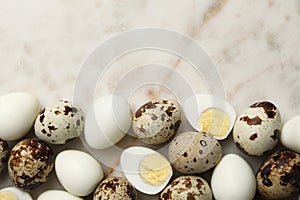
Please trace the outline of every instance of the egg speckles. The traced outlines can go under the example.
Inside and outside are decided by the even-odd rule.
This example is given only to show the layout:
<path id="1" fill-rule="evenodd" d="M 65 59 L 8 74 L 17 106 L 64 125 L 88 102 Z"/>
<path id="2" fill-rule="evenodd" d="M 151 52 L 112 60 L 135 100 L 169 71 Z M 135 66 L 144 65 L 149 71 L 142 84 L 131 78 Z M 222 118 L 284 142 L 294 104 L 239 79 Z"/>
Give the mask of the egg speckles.
<path id="1" fill-rule="evenodd" d="M 8 158 L 9 151 L 9 147 L 7 142 L 1 139 L 0 140 L 0 172 L 2 171 L 5 164 Z"/>
<path id="2" fill-rule="evenodd" d="M 83 131 L 83 112 L 78 108 L 74 106 L 68 101 L 58 101 L 52 105 L 46 106 L 36 119 L 34 127 L 36 136 L 40 139 L 46 142 L 53 144 L 63 144 L 70 140 L 78 137 Z"/>
<path id="3" fill-rule="evenodd" d="M 178 102 L 169 100 L 160 100 L 156 101 L 151 101 L 145 104 L 138 109 L 135 114 L 133 121 L 133 129 L 138 138 L 143 142 L 149 144 L 160 144 L 165 142 L 171 138 L 178 130 L 181 123 L 181 108 Z"/>
<path id="4" fill-rule="evenodd" d="M 260 168 L 256 176 L 256 179 L 259 193 L 266 199 L 280 199 L 285 198 L 289 196 L 294 192 L 300 190 L 300 155 L 291 151 L 283 151 L 281 152 L 277 152 L 273 154 L 268 158 L 264 162 Z"/>
<path id="5" fill-rule="evenodd" d="M 212 198 L 212 193 L 210 188 L 208 184 L 205 180 L 200 177 L 194 176 L 182 176 L 177 178 L 168 185 L 160 195 L 159 199 L 162 200 L 171 200 L 184 199 L 205 200 L 211 200 Z"/>
<path id="6" fill-rule="evenodd" d="M 100 183 L 96 190 L 94 194 L 93 200 L 107 199 L 112 200 L 120 200 L 118 199 L 127 200 L 136 200 L 137 198 L 137 194 L 135 189 L 126 179 L 119 177 L 112 177 L 106 179 Z"/>
<path id="7" fill-rule="evenodd" d="M 265 101 L 255 103 L 245 110 L 237 119 L 233 129 L 233 135 L 234 141 L 239 148 L 244 152 L 250 155 L 260 156 L 264 154 L 264 153 L 273 149 L 279 141 L 281 129 L 281 119 L 279 111 L 273 103 Z"/>
<path id="8" fill-rule="evenodd" d="M 215 166 L 220 160 L 222 156 L 222 150 L 221 146 L 218 141 L 209 135 L 197 132 L 186 132 L 179 135 L 170 143 L 169 150 L 169 159 L 174 168 L 183 173 L 188 174 L 200 173 L 208 170 Z"/>
<path id="9" fill-rule="evenodd" d="M 11 178 L 16 186 L 25 190 L 31 190 L 37 187 L 43 183 L 47 181 L 49 175 L 53 168 L 53 164 L 52 157 L 53 153 L 49 146 L 44 142 L 36 138 L 30 138 L 21 141 L 14 146 L 11 152 L 8 162 L 8 171 Z"/>

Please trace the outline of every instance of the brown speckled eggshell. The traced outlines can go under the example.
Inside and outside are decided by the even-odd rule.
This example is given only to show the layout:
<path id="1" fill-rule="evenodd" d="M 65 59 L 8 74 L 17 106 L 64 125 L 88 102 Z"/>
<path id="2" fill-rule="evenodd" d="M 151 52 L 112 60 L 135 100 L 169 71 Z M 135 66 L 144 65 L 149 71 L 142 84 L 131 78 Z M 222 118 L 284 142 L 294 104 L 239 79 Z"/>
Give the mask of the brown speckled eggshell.
<path id="1" fill-rule="evenodd" d="M 259 156 L 263 155 L 266 152 L 271 151 L 275 147 L 279 140 L 281 131 L 281 117 L 279 111 L 273 103 L 266 101 L 262 101 L 253 104 L 242 113 L 237 119 L 234 126 L 233 131 L 233 138 L 235 143 L 240 150 L 248 155 Z"/>
<path id="2" fill-rule="evenodd" d="M 257 173 L 256 178 L 258 190 L 261 196 L 266 199 L 280 199 L 285 198 L 289 196 L 294 192 L 298 191 L 300 188 L 300 155 L 291 151 L 283 151 L 274 153 L 268 158 L 264 162 Z"/>
<path id="3" fill-rule="evenodd" d="M 112 177 L 106 179 L 101 182 L 95 191 L 93 198 L 93 200 L 99 200 L 103 199 L 110 200 L 121 200 L 119 199 L 126 200 L 136 200 L 137 198 L 137 194 L 135 189 L 126 179 L 119 177 Z"/>
<path id="4" fill-rule="evenodd" d="M 7 161 L 9 153 L 9 146 L 7 142 L 1 139 L 0 140 L 0 172 L 2 171 L 5 165 L 5 164 Z"/>
<path id="5" fill-rule="evenodd" d="M 53 160 L 52 155 L 53 155 L 52 151 L 48 145 L 44 142 L 36 138 L 30 138 L 21 141 L 14 146 L 11 152 L 8 162 L 8 168 L 9 174 L 15 185 L 20 188 L 24 190 L 30 190 L 34 189 L 43 183 L 47 180 L 49 175 L 53 168 Z"/>
<path id="6" fill-rule="evenodd" d="M 174 138 L 170 144 L 169 149 L 169 160 L 175 169 L 182 173 L 187 174 L 201 173 L 208 170 L 212 168 L 219 162 L 222 157 L 222 149 L 220 143 L 215 139 L 212 136 L 198 132 L 184 132 Z"/>
<path id="7" fill-rule="evenodd" d="M 155 145 L 163 143 L 170 139 L 178 130 L 181 123 L 181 116 L 182 110 L 180 105 L 178 102 L 170 100 L 159 100 L 155 101 L 151 101 L 141 106 L 135 113 L 132 126 L 135 133 L 140 140 L 145 143 L 149 144 L 153 144 Z"/>
<path id="8" fill-rule="evenodd" d="M 168 185 L 163 191 L 160 195 L 159 200 L 173 200 L 184 199 L 203 200 L 212 200 L 212 193 L 210 188 L 208 184 L 205 180 L 200 177 L 196 176 L 182 176 L 177 178 Z"/>

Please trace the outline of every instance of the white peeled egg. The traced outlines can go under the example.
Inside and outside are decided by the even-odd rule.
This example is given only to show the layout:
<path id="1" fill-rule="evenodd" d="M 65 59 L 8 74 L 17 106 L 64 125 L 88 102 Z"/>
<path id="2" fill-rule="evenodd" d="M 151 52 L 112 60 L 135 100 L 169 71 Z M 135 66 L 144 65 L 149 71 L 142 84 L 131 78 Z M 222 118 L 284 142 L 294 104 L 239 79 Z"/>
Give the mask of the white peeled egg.
<path id="1" fill-rule="evenodd" d="M 171 179 L 173 173 L 172 168 L 169 162 L 164 156 L 153 150 L 149 148 L 136 146 L 134 147 L 130 147 L 124 150 L 121 155 L 120 162 L 122 170 L 125 176 L 130 183 L 138 190 L 143 193 L 153 195 L 158 193 L 164 189 L 170 180 L 170 177 Z M 142 177 L 141 171 L 140 170 L 140 166 L 144 159 L 145 158 L 150 155 L 156 155 L 161 158 L 165 159 L 165 166 L 168 170 L 168 176 L 165 177 L 164 181 L 163 181 L 158 185 L 154 185 L 146 182 Z M 153 160 L 153 163 L 155 163 L 155 160 Z M 159 178 L 159 175 L 158 177 L 155 178 Z M 153 172 L 155 171 L 150 171 Z"/>
<path id="2" fill-rule="evenodd" d="M 15 187 L 6 187 L 8 188 L 1 189 L 0 192 L 0 199 L 7 200 L 32 200 L 32 196 L 31 198 L 30 194 Z"/>
<path id="3" fill-rule="evenodd" d="M 55 200 L 53 199 L 58 200 L 83 200 L 82 198 L 75 196 L 65 191 L 61 190 L 50 190 L 46 191 L 39 195 L 40 196 L 36 199 L 39 200 Z"/>
<path id="4" fill-rule="evenodd" d="M 214 138 L 218 140 L 222 140 L 226 138 L 232 130 L 234 123 L 236 119 L 236 113 L 233 107 L 229 103 L 222 99 L 208 94 L 198 94 L 192 96 L 187 99 L 184 103 L 183 109 L 186 117 L 190 125 L 197 131 L 206 133 L 211 134 Z M 209 117 L 207 121 L 210 125 L 208 130 L 204 130 L 204 128 L 199 125 L 199 119 L 208 111 L 213 111 L 211 116 Z M 217 130 L 224 128 L 223 134 L 212 134 L 211 131 L 217 128 Z M 225 115 L 217 114 L 221 113 Z"/>
<path id="5" fill-rule="evenodd" d="M 74 195 L 79 196 L 85 196 L 93 192 L 95 188 L 103 178 L 103 171 L 101 166 L 99 162 L 93 157 L 87 153 L 81 151 L 75 150 L 67 150 L 60 152 L 57 156 L 55 160 L 55 170 L 57 177 L 59 181 L 66 191 Z"/>
<path id="6" fill-rule="evenodd" d="M 122 98 L 118 96 L 114 95 L 107 95 L 96 100 L 93 105 L 88 112 L 86 117 L 85 124 L 85 140 L 89 146 L 95 149 L 104 149 L 109 147 L 113 145 L 122 139 L 131 127 L 132 117 L 130 113 L 130 109 L 128 103 Z"/>
<path id="7" fill-rule="evenodd" d="M 0 97 L 0 138 L 7 141 L 17 140 L 27 134 L 32 127 L 36 117 L 39 112 L 39 103 L 37 98 L 33 95 L 29 93 L 23 92 L 13 92 L 15 93 L 10 93 Z"/>
<path id="8" fill-rule="evenodd" d="M 233 154 L 226 154 L 221 160 L 215 168 L 212 174 L 211 179 L 211 186 L 215 199 L 222 200 L 231 200 L 236 199 L 251 200 L 254 198 L 256 191 L 256 181 L 254 173 L 249 165 L 244 159 L 237 155 Z"/>
<path id="9" fill-rule="evenodd" d="M 298 153 L 300 153 L 300 115 L 297 115 L 286 122 L 283 127 L 282 130 L 280 139 L 282 144 L 287 148 L 294 151 Z"/>

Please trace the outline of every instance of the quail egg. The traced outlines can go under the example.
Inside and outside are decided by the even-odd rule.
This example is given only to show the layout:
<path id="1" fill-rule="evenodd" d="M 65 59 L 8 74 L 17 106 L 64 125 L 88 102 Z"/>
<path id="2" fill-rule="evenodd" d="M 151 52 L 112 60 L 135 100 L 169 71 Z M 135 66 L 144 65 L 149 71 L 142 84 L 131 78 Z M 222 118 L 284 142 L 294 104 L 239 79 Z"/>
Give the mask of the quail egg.
<path id="1" fill-rule="evenodd" d="M 157 152 L 149 148 L 144 147 L 140 147 L 134 146 L 136 147 L 130 147 L 124 150 L 121 155 L 120 162 L 122 170 L 125 176 L 132 185 L 138 190 L 146 194 L 156 194 L 163 190 L 168 183 L 172 175 L 172 168 L 168 160 L 164 156 Z"/>
<path id="2" fill-rule="evenodd" d="M 300 153 L 300 114 L 296 116 L 287 121 L 284 125 L 282 129 L 282 131 L 280 139 L 282 144 L 286 147 L 298 153 Z"/>
<path id="3" fill-rule="evenodd" d="M 206 133 L 212 135 L 215 139 L 219 140 L 223 140 L 228 136 L 231 131 L 234 124 L 236 118 L 236 114 L 234 109 L 229 103 L 224 100 L 211 95 L 205 94 L 200 95 L 195 95 L 188 98 L 185 102 L 183 108 L 185 114 L 188 121 L 193 128 L 199 132 Z"/>
<path id="4" fill-rule="evenodd" d="M 26 192 L 14 187 L 6 187 L 8 188 L 1 189 L 0 192 L 0 200 L 32 200 L 32 198 L 29 193 Z"/>
<path id="5" fill-rule="evenodd" d="M 9 151 L 9 147 L 7 142 L 1 139 L 0 140 L 0 172 L 2 171 L 8 158 Z"/>
<path id="6" fill-rule="evenodd" d="M 45 107 L 36 119 L 34 126 L 36 136 L 40 139 L 48 143 L 55 144 L 64 144 L 68 141 L 77 138 L 83 131 L 83 112 L 77 107 L 73 105 L 68 101 L 60 100 L 51 105 Z"/>
<path id="7" fill-rule="evenodd" d="M 179 127 L 181 123 L 181 108 L 178 102 L 172 100 L 162 99 L 161 100 L 153 101 L 148 102 L 141 106 L 135 113 L 132 126 L 135 133 L 140 140 L 145 143 L 149 144 L 153 144 L 155 145 L 163 143 L 169 140 L 177 132 Z"/>

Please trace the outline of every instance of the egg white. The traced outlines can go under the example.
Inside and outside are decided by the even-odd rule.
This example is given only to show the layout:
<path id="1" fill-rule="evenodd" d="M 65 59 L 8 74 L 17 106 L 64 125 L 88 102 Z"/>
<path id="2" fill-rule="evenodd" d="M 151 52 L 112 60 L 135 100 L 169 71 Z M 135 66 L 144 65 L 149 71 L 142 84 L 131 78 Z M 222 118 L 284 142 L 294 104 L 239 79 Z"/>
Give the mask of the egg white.
<path id="1" fill-rule="evenodd" d="M 214 138 L 218 140 L 222 140 L 226 138 L 232 130 L 234 123 L 236 119 L 236 113 L 234 109 L 228 102 L 224 100 L 208 94 L 198 94 L 190 97 L 184 102 L 183 109 L 186 117 L 190 125 L 196 130 L 200 132 L 203 131 L 199 128 L 198 124 L 198 120 L 201 113 L 210 108 L 216 108 L 220 109 L 224 111 L 228 114 L 230 120 L 230 124 L 229 128 L 227 132 L 224 136 L 214 136 Z"/>
<path id="2" fill-rule="evenodd" d="M 30 194 L 15 187 L 6 187 L 8 188 L 1 189 L 0 192 L 8 191 L 12 193 L 17 196 L 18 199 L 21 200 L 32 200 L 32 198 Z"/>
<path id="3" fill-rule="evenodd" d="M 139 166 L 141 162 L 144 157 L 150 154 L 157 153 L 157 152 L 149 148 L 136 146 L 134 147 L 130 147 L 124 150 L 121 155 L 120 162 L 121 167 L 124 174 L 128 181 L 138 190 L 143 193 L 153 195 L 158 193 L 164 189 L 168 183 L 173 174 L 172 169 L 170 165 L 171 172 L 169 177 L 165 182 L 160 185 L 157 186 L 151 185 L 145 182 L 141 177 L 139 173 Z"/>

